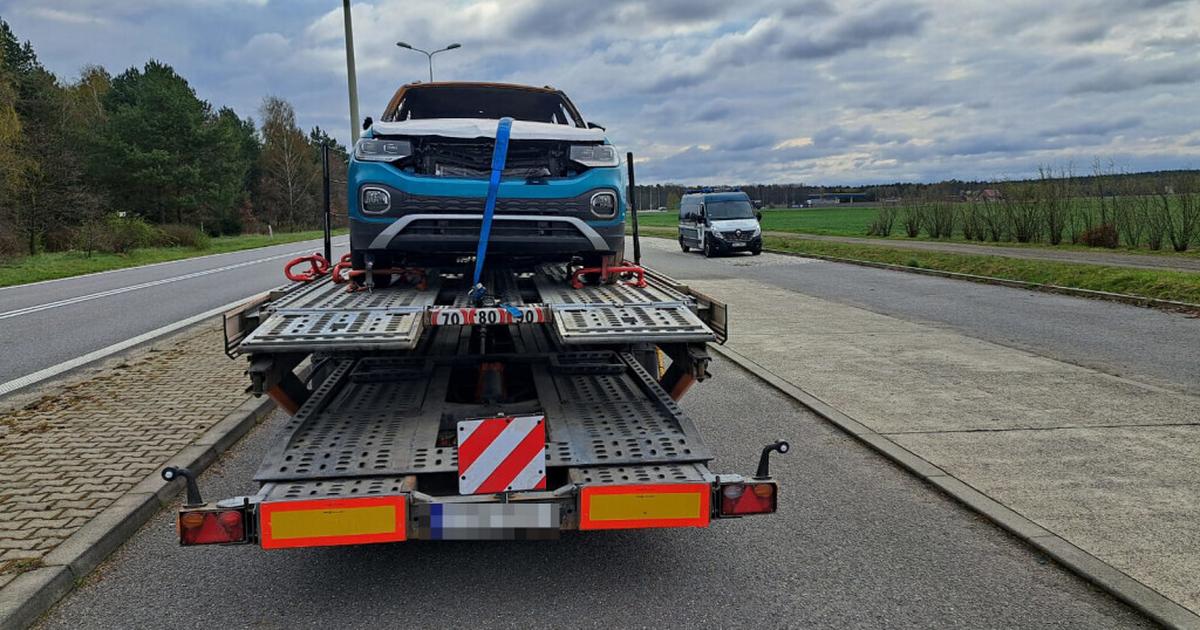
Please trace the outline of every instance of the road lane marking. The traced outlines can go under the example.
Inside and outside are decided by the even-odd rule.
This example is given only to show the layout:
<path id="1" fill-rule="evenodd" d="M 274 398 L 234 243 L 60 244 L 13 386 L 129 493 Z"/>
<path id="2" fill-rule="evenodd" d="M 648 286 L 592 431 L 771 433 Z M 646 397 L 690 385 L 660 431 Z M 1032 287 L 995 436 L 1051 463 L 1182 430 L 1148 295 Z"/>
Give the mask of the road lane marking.
<path id="1" fill-rule="evenodd" d="M 233 251 L 179 259 L 123 268 L 94 272 L 90 273 L 6 286 L 0 288 L 0 292 L 7 290 L 31 287 L 49 283 L 83 279 L 103 275 L 134 271 L 159 266 L 192 262 L 215 257 L 236 255 L 253 251 L 253 249 Z M 280 247 L 297 244 L 295 242 L 264 246 L 262 249 Z M 331 243 L 334 248 L 344 245 L 348 245 L 348 239 L 344 242 L 338 242 L 337 236 Z"/>
<path id="2" fill-rule="evenodd" d="M 0 320 L 36 313 L 42 311 L 112 296 L 143 289 L 168 284 L 272 261 L 304 254 L 310 250 L 305 249 L 225 266 L 137 284 L 70 298 L 0 313 Z"/>
<path id="3" fill-rule="evenodd" d="M 5 395 L 98 360 L 199 322 L 203 320 L 223 313 L 252 299 L 252 295 L 139 335 L 48 368 L 0 384 L 0 397 Z"/>

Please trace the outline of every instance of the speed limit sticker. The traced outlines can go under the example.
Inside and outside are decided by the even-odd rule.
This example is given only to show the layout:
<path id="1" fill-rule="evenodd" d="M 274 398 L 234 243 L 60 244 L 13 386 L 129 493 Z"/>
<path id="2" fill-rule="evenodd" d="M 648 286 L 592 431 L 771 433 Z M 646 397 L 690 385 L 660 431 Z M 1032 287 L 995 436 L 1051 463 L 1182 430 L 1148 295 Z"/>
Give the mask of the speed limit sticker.
<path id="1" fill-rule="evenodd" d="M 513 306 L 511 307 L 476 308 L 442 308 L 430 310 L 430 325 L 434 326 L 467 325 L 499 325 L 519 323 L 545 323 L 547 320 L 545 308 L 538 306 Z"/>

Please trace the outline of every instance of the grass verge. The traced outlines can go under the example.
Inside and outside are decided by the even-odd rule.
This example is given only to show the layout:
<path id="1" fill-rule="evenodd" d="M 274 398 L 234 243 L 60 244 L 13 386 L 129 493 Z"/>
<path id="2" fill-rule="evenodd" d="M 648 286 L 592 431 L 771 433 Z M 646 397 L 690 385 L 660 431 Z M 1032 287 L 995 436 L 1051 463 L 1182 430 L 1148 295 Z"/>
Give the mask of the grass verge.
<path id="1" fill-rule="evenodd" d="M 1200 304 L 1200 274 L 1021 259 L 994 256 L 941 253 L 892 248 L 883 243 L 879 245 L 859 245 L 772 236 L 764 238 L 764 246 L 776 250 L 914 267 L 1065 287 L 1111 292 L 1150 298 Z M 646 228 L 644 234 L 675 239 L 675 231 L 659 228 Z"/>
<path id="2" fill-rule="evenodd" d="M 95 253 L 89 256 L 77 251 L 59 252 L 38 254 L 0 263 L 0 287 L 16 285 L 126 268 L 216 254 L 225 253 L 320 238 L 324 235 L 320 230 L 303 232 L 278 233 L 271 237 L 255 234 L 213 238 L 208 247 L 201 249 L 181 247 L 162 247 L 137 249 L 127 254 Z M 335 230 L 334 235 L 344 234 L 347 230 Z"/>

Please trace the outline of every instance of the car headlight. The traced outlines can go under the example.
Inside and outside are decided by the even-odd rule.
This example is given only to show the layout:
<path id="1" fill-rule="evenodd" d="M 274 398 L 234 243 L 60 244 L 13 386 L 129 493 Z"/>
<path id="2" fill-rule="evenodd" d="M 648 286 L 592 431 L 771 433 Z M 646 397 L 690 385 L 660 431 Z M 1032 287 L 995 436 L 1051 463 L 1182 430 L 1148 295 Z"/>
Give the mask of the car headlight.
<path id="1" fill-rule="evenodd" d="M 367 187 L 362 189 L 362 211 L 366 214 L 381 214 L 387 212 L 390 208 L 390 194 L 386 189 L 371 187 Z"/>
<path id="2" fill-rule="evenodd" d="M 617 212 L 617 202 L 616 195 L 612 192 L 605 191 L 593 194 L 590 201 L 590 208 L 592 213 L 598 217 L 603 218 L 611 218 L 615 216 Z"/>
<path id="3" fill-rule="evenodd" d="M 412 142 L 407 140 L 385 140 L 370 138 L 362 138 L 355 146 L 355 158 L 362 161 L 377 161 L 390 162 L 412 155 Z"/>
<path id="4" fill-rule="evenodd" d="M 614 167 L 618 165 L 618 159 L 616 149 L 610 145 L 571 145 L 569 156 L 572 161 L 588 167 Z"/>

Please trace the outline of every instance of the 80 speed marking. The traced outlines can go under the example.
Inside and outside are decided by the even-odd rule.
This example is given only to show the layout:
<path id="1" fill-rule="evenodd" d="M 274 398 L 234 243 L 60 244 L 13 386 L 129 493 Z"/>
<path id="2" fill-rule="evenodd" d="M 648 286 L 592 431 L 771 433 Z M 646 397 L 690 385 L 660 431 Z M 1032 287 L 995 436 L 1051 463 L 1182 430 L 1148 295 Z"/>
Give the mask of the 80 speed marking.
<path id="1" fill-rule="evenodd" d="M 539 306 L 516 306 L 512 307 L 476 308 L 456 308 L 430 309 L 430 325 L 435 326 L 462 325 L 498 325 L 520 323 L 545 323 L 547 319 L 545 309 Z"/>

